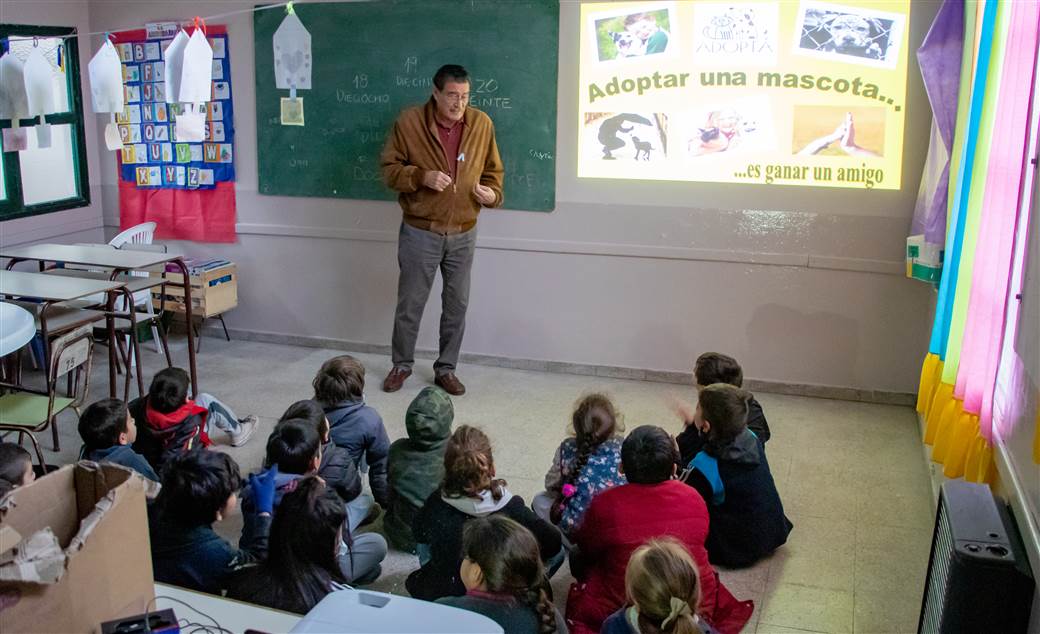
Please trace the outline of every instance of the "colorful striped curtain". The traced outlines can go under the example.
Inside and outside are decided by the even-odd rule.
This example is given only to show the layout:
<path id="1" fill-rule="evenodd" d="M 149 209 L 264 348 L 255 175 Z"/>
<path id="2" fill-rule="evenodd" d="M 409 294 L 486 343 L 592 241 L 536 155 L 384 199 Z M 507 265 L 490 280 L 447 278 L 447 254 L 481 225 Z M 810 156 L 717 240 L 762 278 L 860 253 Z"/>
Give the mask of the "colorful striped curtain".
<path id="1" fill-rule="evenodd" d="M 993 478 L 992 449 L 992 406 L 1008 308 L 1008 293 L 1014 247 L 1024 189 L 1032 184 L 1024 175 L 1040 26 L 1040 2 L 1001 2 L 991 1 L 966 6 L 964 60 L 970 59 L 971 82 L 962 77 L 959 105 L 966 110 L 964 117 L 959 110 L 954 159 L 950 178 L 951 196 L 944 263 L 930 347 L 922 369 L 918 408 L 926 419 L 925 443 L 933 444 L 932 459 L 943 464 L 945 476 L 987 482 Z"/>

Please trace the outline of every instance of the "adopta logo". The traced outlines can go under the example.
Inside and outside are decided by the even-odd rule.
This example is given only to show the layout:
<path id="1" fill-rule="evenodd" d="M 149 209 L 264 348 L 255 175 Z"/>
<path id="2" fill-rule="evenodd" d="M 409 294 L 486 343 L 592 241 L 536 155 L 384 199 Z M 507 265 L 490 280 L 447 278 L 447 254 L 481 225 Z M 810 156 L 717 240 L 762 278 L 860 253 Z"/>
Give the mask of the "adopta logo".
<path id="1" fill-rule="evenodd" d="M 723 5 L 713 4 L 700 7 L 697 16 L 697 42 L 694 51 L 701 55 L 739 55 L 754 58 L 761 56 L 772 57 L 776 54 L 776 26 L 777 19 L 775 6 L 767 5 Z"/>

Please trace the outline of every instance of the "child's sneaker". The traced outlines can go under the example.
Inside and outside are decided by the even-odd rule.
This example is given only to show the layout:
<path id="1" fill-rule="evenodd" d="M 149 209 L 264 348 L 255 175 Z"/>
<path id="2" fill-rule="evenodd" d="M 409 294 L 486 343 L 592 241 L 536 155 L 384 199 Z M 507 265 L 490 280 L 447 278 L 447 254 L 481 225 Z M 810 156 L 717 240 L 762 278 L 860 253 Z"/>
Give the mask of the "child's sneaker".
<path id="1" fill-rule="evenodd" d="M 239 425 L 237 430 L 230 433 L 232 447 L 239 447 L 244 445 L 256 431 L 258 424 L 258 417 L 255 415 L 249 415 L 244 418 L 239 420 Z"/>

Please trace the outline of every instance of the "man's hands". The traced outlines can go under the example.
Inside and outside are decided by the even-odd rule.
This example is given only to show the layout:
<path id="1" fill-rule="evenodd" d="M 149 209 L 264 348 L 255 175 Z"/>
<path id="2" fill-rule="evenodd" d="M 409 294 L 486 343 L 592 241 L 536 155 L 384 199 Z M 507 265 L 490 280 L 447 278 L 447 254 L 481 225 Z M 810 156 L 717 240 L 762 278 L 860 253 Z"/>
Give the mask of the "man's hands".
<path id="1" fill-rule="evenodd" d="M 452 185 L 452 178 L 443 172 L 431 170 L 424 173 L 422 180 L 422 184 L 429 189 L 440 192 Z M 495 192 L 489 187 L 476 183 L 472 191 L 473 195 L 480 204 L 487 206 L 493 204 L 496 199 Z"/>
<path id="2" fill-rule="evenodd" d="M 452 184 L 452 180 L 446 173 L 431 170 L 424 173 L 422 180 L 423 185 L 438 192 L 442 191 Z"/>
<path id="3" fill-rule="evenodd" d="M 485 206 L 493 204 L 496 198 L 494 191 L 489 187 L 476 183 L 473 190 L 473 194 L 480 203 Z"/>

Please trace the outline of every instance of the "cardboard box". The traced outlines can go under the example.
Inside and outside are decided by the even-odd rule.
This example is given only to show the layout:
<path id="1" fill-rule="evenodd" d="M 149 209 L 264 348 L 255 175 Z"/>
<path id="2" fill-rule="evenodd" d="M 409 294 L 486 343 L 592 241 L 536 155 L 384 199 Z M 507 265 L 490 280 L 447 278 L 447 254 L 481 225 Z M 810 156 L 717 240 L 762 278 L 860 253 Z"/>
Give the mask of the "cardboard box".
<path id="1" fill-rule="evenodd" d="M 194 317 L 212 317 L 237 307 L 237 269 L 235 264 L 228 263 L 189 276 L 192 298 L 192 311 Z M 177 313 L 184 313 L 184 289 L 173 284 L 182 284 L 183 276 L 178 273 L 166 272 L 165 277 L 172 283 L 166 285 L 164 292 L 159 286 L 152 291 L 153 306 L 157 310 L 162 306 L 165 310 Z M 152 273 L 153 276 L 163 275 L 159 273 Z M 165 293 L 165 303 L 162 300 Z"/>
<path id="2" fill-rule="evenodd" d="M 68 466 L 17 489 L 0 501 L 0 632 L 99 633 L 101 622 L 145 612 L 154 597 L 154 588 L 145 497 L 154 494 L 156 485 L 124 467 L 84 462 Z"/>

